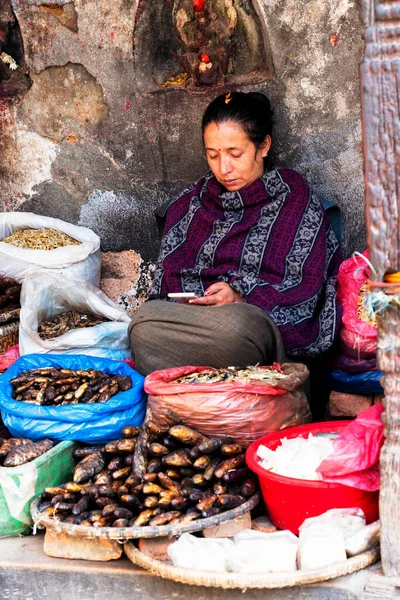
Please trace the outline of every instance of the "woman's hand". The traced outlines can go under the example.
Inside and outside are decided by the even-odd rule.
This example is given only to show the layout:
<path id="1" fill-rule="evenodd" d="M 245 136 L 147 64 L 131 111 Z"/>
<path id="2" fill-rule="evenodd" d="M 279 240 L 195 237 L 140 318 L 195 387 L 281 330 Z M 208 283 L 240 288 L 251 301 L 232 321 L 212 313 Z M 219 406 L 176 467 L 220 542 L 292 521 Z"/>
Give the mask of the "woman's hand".
<path id="1" fill-rule="evenodd" d="M 218 282 L 211 285 L 206 291 L 204 296 L 202 297 L 189 300 L 189 304 L 205 305 L 210 306 L 220 306 L 236 302 L 245 302 L 245 299 L 241 297 L 238 293 L 234 291 L 228 283 L 224 282 Z"/>

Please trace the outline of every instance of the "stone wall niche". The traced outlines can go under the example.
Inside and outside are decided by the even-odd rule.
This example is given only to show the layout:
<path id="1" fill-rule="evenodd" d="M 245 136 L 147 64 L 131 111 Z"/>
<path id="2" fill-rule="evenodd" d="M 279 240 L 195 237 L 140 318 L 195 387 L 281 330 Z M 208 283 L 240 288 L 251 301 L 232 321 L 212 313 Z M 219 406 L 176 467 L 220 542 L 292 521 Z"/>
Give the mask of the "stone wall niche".
<path id="1" fill-rule="evenodd" d="M 0 97 L 14 96 L 30 87 L 30 81 L 25 66 L 23 42 L 19 25 L 12 8 L 10 0 L 0 0 Z"/>
<path id="2" fill-rule="evenodd" d="M 137 87 L 143 91 L 155 91 L 172 87 L 179 87 L 194 91 L 203 91 L 212 87 L 224 85 L 242 85 L 260 83 L 273 77 L 273 70 L 266 31 L 251 0 L 172 0 L 166 3 L 149 2 L 144 6 L 139 3 L 134 33 L 134 54 Z"/>

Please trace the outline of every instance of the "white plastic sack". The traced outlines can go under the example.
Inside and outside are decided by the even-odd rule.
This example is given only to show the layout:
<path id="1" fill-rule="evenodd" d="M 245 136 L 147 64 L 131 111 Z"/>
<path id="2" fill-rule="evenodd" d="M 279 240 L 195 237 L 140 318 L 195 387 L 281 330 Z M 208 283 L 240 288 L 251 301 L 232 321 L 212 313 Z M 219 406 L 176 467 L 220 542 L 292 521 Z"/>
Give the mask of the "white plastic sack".
<path id="1" fill-rule="evenodd" d="M 46 227 L 60 231 L 79 241 L 80 245 L 66 246 L 47 251 L 24 249 L 0 241 L 0 274 L 11 277 L 22 283 L 26 277 L 38 271 L 56 272 L 60 274 L 79 278 L 98 286 L 100 282 L 101 259 L 100 250 L 100 238 L 94 232 L 87 228 L 74 225 L 58 219 L 38 215 L 26 212 L 5 212 L 0 214 L 0 240 L 12 234 L 17 230 L 29 228 L 38 229 Z"/>
<path id="2" fill-rule="evenodd" d="M 232 572 L 247 574 L 256 573 L 260 574 L 265 573 L 292 572 L 296 571 L 297 565 L 298 538 L 291 531 L 279 531 L 271 533 L 267 533 L 250 530 L 244 530 L 234 536 L 234 548 L 231 550 L 229 567 Z"/>
<path id="3" fill-rule="evenodd" d="M 33 275 L 24 280 L 21 291 L 21 304 L 19 341 L 20 355 L 40 353 L 63 354 L 83 354 L 119 360 L 131 357 L 128 335 L 128 327 L 131 317 L 123 311 L 102 292 L 90 284 L 79 279 L 64 277 L 42 272 Z M 58 337 L 45 340 L 41 339 L 38 334 L 38 323 L 44 320 L 50 320 L 59 314 L 66 312 L 72 310 L 84 313 L 90 313 L 108 318 L 110 321 L 91 327 L 72 330 Z"/>

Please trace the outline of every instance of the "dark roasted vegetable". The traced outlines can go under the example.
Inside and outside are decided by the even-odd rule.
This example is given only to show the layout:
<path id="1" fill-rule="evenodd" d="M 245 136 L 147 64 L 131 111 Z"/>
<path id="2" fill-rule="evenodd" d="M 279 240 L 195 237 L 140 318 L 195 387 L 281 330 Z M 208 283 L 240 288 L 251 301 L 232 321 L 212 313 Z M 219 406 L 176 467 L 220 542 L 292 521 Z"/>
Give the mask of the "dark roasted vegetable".
<path id="1" fill-rule="evenodd" d="M 158 472 L 158 478 L 162 486 L 167 489 L 172 491 L 176 494 L 179 495 L 181 494 L 181 490 L 179 484 L 166 475 L 160 472 L 159 474 Z"/>
<path id="2" fill-rule="evenodd" d="M 245 502 L 245 498 L 239 495 L 225 494 L 218 496 L 218 505 L 223 508 L 228 509 L 234 508 Z"/>
<path id="3" fill-rule="evenodd" d="M 122 452 L 126 452 L 133 453 L 136 444 L 135 439 L 136 438 L 124 438 L 118 442 L 117 447 L 118 451 Z"/>
<path id="4" fill-rule="evenodd" d="M 172 519 L 177 517 L 181 515 L 179 511 L 171 511 L 156 516 L 151 519 L 149 524 L 155 526 L 160 526 L 165 524 L 172 520 Z"/>
<path id="5" fill-rule="evenodd" d="M 152 494 L 150 495 L 159 494 L 162 490 L 162 488 L 158 485 L 154 483 L 145 483 L 143 486 L 143 493 L 146 494 Z"/>
<path id="6" fill-rule="evenodd" d="M 156 458 L 152 458 L 148 464 L 148 465 L 147 469 L 148 473 L 156 473 L 161 470 L 162 466 L 162 463 L 160 459 Z"/>
<path id="7" fill-rule="evenodd" d="M 223 443 L 220 450 L 223 456 L 231 457 L 243 453 L 243 448 L 241 445 L 237 444 L 231 444 Z"/>
<path id="8" fill-rule="evenodd" d="M 129 523 L 128 519 L 121 518 L 116 520 L 112 523 L 113 528 L 114 527 L 122 528 L 128 527 Z"/>
<path id="9" fill-rule="evenodd" d="M 85 495 L 87 496 L 83 496 L 78 502 L 77 501 L 72 511 L 74 515 L 79 515 L 87 511 L 89 507 L 90 499 L 88 495 Z"/>
<path id="10" fill-rule="evenodd" d="M 79 448 L 78 448 L 74 450 L 73 456 L 80 459 L 86 456 L 95 452 L 102 451 L 104 450 L 104 446 L 87 446 Z"/>
<path id="11" fill-rule="evenodd" d="M 194 463 L 193 462 L 193 467 L 196 469 L 202 470 L 206 469 L 209 464 L 210 464 L 211 460 L 210 456 L 206 455 L 203 455 L 196 459 Z"/>
<path id="12" fill-rule="evenodd" d="M 197 503 L 196 507 L 201 513 L 205 510 L 210 509 L 215 503 L 217 499 L 217 495 L 214 495 L 204 498 L 200 501 Z"/>
<path id="13" fill-rule="evenodd" d="M 138 517 L 136 518 L 134 522 L 134 526 L 142 526 L 147 525 L 147 524 L 150 520 L 156 513 L 154 509 L 147 509 L 140 513 Z"/>
<path id="14" fill-rule="evenodd" d="M 204 454 L 208 454 L 218 450 L 222 445 L 224 443 L 224 439 L 222 438 L 209 438 L 211 439 L 206 439 L 199 444 L 199 451 Z"/>
<path id="15" fill-rule="evenodd" d="M 153 483 L 157 481 L 158 479 L 157 473 L 146 473 L 143 478 L 144 482 L 151 483 Z"/>
<path id="16" fill-rule="evenodd" d="M 214 483 L 213 490 L 216 495 L 226 494 L 228 490 L 228 487 L 226 483 L 221 481 L 216 481 L 218 482 Z"/>
<path id="17" fill-rule="evenodd" d="M 242 466 L 245 462 L 245 456 L 246 455 L 242 454 L 235 457 L 226 460 L 221 463 L 216 469 L 214 474 L 216 478 L 222 478 L 224 474 L 231 470 Z"/>
<path id="18" fill-rule="evenodd" d="M 121 431 L 123 438 L 134 438 L 138 436 L 141 430 L 141 428 L 140 427 L 126 426 Z"/>
<path id="19" fill-rule="evenodd" d="M 250 478 L 243 482 L 243 483 L 240 488 L 240 494 L 246 498 L 250 498 L 256 491 L 257 486 L 256 482 L 254 478 Z"/>
<path id="20" fill-rule="evenodd" d="M 161 436 L 166 433 L 167 433 L 168 429 L 163 427 L 162 427 L 151 420 L 148 420 L 145 425 L 146 430 L 147 429 L 148 433 L 154 436 Z"/>
<path id="21" fill-rule="evenodd" d="M 181 442 L 193 446 L 200 444 L 206 440 L 207 438 L 201 434 L 190 428 L 183 425 L 173 425 L 169 430 L 169 435 L 179 440 Z"/>
<path id="22" fill-rule="evenodd" d="M 105 463 L 102 455 L 100 452 L 96 452 L 87 456 L 79 462 L 74 471 L 73 479 L 75 483 L 83 483 L 87 481 L 93 477 L 103 469 Z"/>
<path id="23" fill-rule="evenodd" d="M 4 441 L 0 448 L 0 459 L 6 457 L 12 450 L 18 446 L 20 446 L 31 442 L 30 440 L 23 438 L 17 439 L 19 438 L 11 438 L 9 439 Z"/>
<path id="24" fill-rule="evenodd" d="M 148 450 L 150 455 L 153 456 L 158 457 L 163 456 L 169 454 L 169 452 L 168 448 L 167 448 L 161 444 L 157 443 L 151 443 Z"/>
<path id="25" fill-rule="evenodd" d="M 118 470 L 123 467 L 124 463 L 124 458 L 121 456 L 115 456 L 109 463 L 107 467 L 108 471 L 114 471 Z"/>
<path id="26" fill-rule="evenodd" d="M 85 370 L 62 369 L 58 367 L 50 368 L 36 369 L 22 373 L 10 381 L 13 387 L 12 396 L 18 401 L 48 406 L 53 406 L 84 403 L 104 402 L 121 391 L 125 391 L 133 386 L 129 376 L 107 375 L 93 369 Z M 134 436 L 134 428 L 131 429 L 129 438 Z"/>
<path id="27" fill-rule="evenodd" d="M 181 449 L 173 452 L 162 458 L 162 462 L 168 466 L 177 467 L 188 467 L 192 465 L 189 455 L 188 450 Z"/>
<path id="28" fill-rule="evenodd" d="M 244 480 L 247 476 L 248 478 L 251 473 L 251 472 L 247 467 L 243 467 L 245 468 L 233 469 L 231 470 L 226 473 L 222 477 L 224 481 L 229 482 L 236 482 Z"/>
<path id="29" fill-rule="evenodd" d="M 147 508 L 155 508 L 157 507 L 159 502 L 159 498 L 156 496 L 147 496 L 144 500 L 143 505 Z"/>
<path id="30" fill-rule="evenodd" d="M 54 444 L 50 439 L 46 439 L 40 442 L 32 442 L 14 447 L 9 453 L 3 463 L 5 467 L 16 467 L 31 461 L 40 456 L 52 448 Z"/>
<path id="31" fill-rule="evenodd" d="M 172 410 L 168 409 L 165 416 L 165 419 L 169 426 L 172 426 L 178 424 L 182 422 L 181 417 L 174 412 Z"/>
<path id="32" fill-rule="evenodd" d="M 211 481 L 214 476 L 214 474 L 215 470 L 221 461 L 219 457 L 216 457 L 211 460 L 209 464 L 206 468 L 204 472 L 204 479 L 207 481 Z"/>
<path id="33" fill-rule="evenodd" d="M 45 514 L 55 513 L 54 518 L 70 523 L 98 527 L 155 526 L 184 524 L 199 518 L 206 518 L 234 508 L 245 502 L 256 490 L 256 481 L 245 465 L 243 448 L 228 438 L 209 439 L 183 424 L 175 422 L 170 428 L 161 427 L 152 421 L 150 412 L 143 430 L 138 435 L 138 428 L 124 428 L 125 438 L 115 440 L 87 455 L 89 449 L 83 448 L 75 456 L 84 455 L 75 469 L 73 482 L 49 490 L 43 494 L 40 506 Z M 116 383 L 112 377 L 101 378 L 96 372 L 93 377 L 100 394 Z M 60 389 L 71 374 L 65 371 Z"/>
<path id="34" fill-rule="evenodd" d="M 149 438 L 149 434 L 145 427 L 136 439 L 136 444 L 134 452 L 134 460 L 133 462 L 135 475 L 136 473 L 141 480 L 146 472 L 147 463 L 146 452 L 147 445 Z"/>
<path id="35" fill-rule="evenodd" d="M 222 509 L 218 507 L 213 506 L 213 507 L 204 510 L 201 514 L 203 518 L 207 518 L 213 516 L 214 516 L 222 512 Z"/>

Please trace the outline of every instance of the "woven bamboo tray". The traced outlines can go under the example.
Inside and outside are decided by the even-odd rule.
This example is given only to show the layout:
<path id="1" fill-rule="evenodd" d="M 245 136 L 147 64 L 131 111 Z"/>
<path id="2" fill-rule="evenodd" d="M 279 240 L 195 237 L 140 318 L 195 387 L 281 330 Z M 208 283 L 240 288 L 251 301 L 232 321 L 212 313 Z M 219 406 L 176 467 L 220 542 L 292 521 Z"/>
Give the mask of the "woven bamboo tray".
<path id="1" fill-rule="evenodd" d="M 10 347 L 18 343 L 19 335 L 19 320 L 11 323 L 0 325 L 0 355 L 5 353 Z"/>
<path id="2" fill-rule="evenodd" d="M 171 564 L 153 559 L 140 552 L 132 542 L 125 542 L 124 551 L 132 563 L 145 569 L 158 576 L 185 584 L 226 589 L 238 588 L 243 590 L 254 588 L 264 589 L 281 588 L 321 582 L 355 572 L 375 563 L 380 557 L 379 547 L 325 568 L 311 571 L 298 571 L 290 573 L 274 573 L 247 575 L 228 573 L 214 573 L 181 568 L 172 566 Z"/>
<path id="3" fill-rule="evenodd" d="M 39 499 L 36 497 L 31 506 L 31 514 L 36 527 L 58 532 L 63 532 L 75 537 L 94 539 L 92 538 L 99 538 L 125 540 L 143 538 L 151 538 L 171 536 L 178 536 L 186 532 L 193 533 L 234 519 L 239 516 L 252 510 L 258 503 L 261 495 L 257 492 L 247 501 L 238 507 L 214 516 L 197 520 L 186 524 L 178 525 L 149 526 L 120 528 L 112 527 L 105 527 L 99 528 L 70 524 L 61 522 L 51 517 L 42 515 L 38 510 Z"/>

